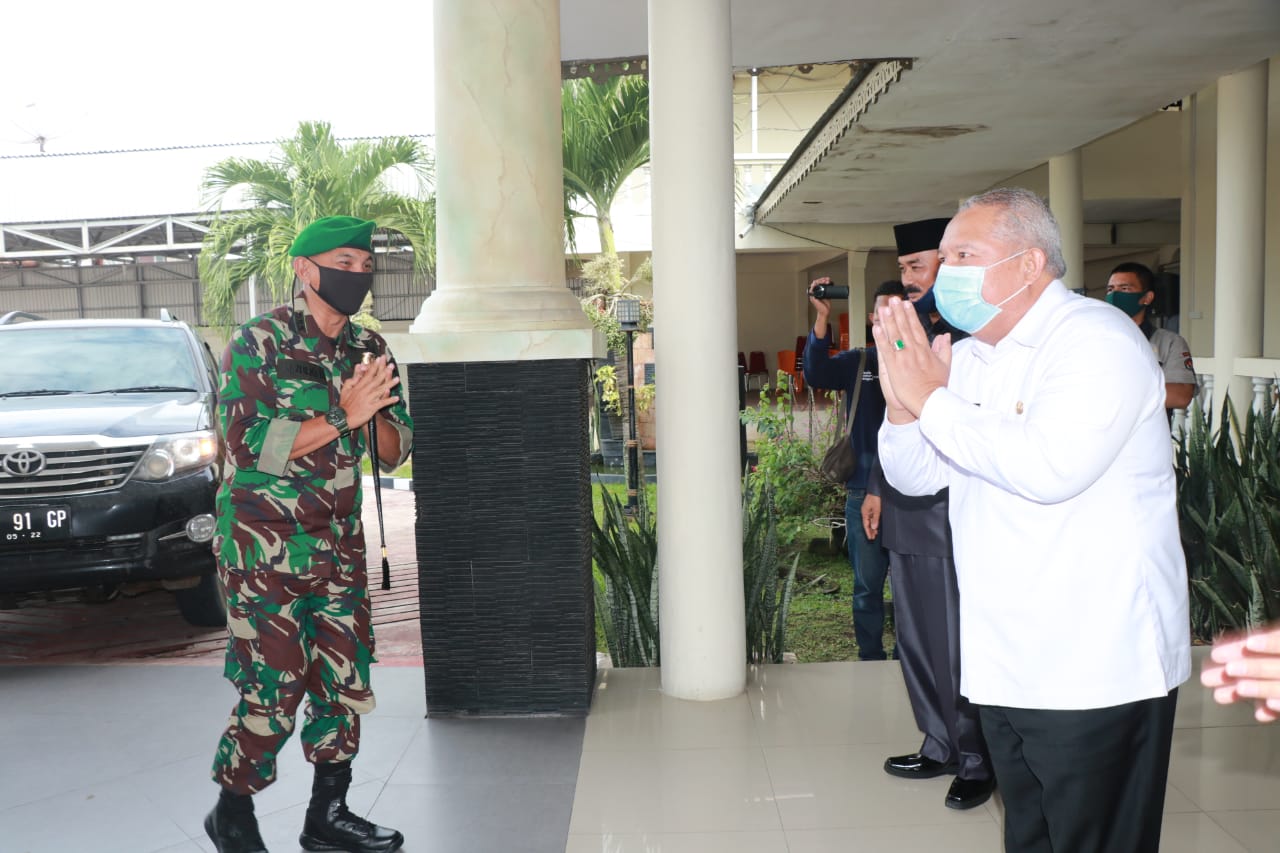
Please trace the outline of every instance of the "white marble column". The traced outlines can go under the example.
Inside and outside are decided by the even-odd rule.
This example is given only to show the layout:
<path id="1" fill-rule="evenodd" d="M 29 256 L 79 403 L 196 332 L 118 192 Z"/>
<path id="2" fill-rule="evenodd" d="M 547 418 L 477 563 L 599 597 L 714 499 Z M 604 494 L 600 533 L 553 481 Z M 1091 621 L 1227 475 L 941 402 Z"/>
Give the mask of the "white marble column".
<path id="1" fill-rule="evenodd" d="M 1253 399 L 1253 389 L 1249 378 L 1234 376 L 1236 359 L 1262 355 L 1265 239 L 1265 180 L 1267 125 L 1268 64 L 1264 61 L 1236 74 L 1221 78 L 1218 83 L 1216 232 L 1214 283 L 1214 358 L 1216 376 L 1213 411 L 1220 412 L 1228 388 L 1234 408 L 1243 417 Z"/>
<path id="2" fill-rule="evenodd" d="M 1067 269 L 1063 282 L 1069 289 L 1078 290 L 1084 287 L 1084 246 L 1083 176 L 1081 150 L 1077 148 L 1071 152 L 1051 158 L 1049 162 L 1049 205 L 1059 225 L 1062 239 L 1062 250 Z"/>
<path id="3" fill-rule="evenodd" d="M 565 284 L 558 0 L 436 0 L 434 8 L 434 59 L 436 96 L 437 214 L 437 287 L 425 301 L 406 341 L 397 336 L 391 343 L 401 361 L 462 362 L 593 357 L 593 328 Z"/>
<path id="4" fill-rule="evenodd" d="M 663 342 L 655 352 L 658 396 L 656 408 L 662 686 L 665 693 L 682 699 L 713 700 L 736 696 L 745 689 L 745 630 L 736 384 L 736 321 L 728 306 L 736 305 L 733 199 L 732 109 L 729 0 L 649 0 L 654 291 L 655 325 Z"/>

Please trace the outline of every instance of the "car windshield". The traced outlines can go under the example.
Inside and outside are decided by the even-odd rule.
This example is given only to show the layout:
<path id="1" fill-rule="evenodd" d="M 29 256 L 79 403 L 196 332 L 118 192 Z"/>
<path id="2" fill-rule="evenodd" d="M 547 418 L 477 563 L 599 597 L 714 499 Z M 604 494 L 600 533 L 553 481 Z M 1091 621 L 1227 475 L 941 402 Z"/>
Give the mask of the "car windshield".
<path id="1" fill-rule="evenodd" d="M 148 327 L 60 327 L 19 327 L 0 333 L 0 350 L 3 354 L 3 368 L 0 372 L 0 396 L 50 395 L 60 393 L 101 393 L 131 389 L 199 389 L 197 366 L 186 332 L 178 328 Z"/>

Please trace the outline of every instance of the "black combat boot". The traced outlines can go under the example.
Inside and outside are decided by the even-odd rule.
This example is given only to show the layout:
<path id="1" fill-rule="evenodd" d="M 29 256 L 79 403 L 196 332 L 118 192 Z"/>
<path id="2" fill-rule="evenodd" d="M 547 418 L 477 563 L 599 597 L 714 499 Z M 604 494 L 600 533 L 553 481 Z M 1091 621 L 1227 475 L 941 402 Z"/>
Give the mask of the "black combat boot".
<path id="1" fill-rule="evenodd" d="M 303 830 L 298 843 L 307 851 L 333 851 L 337 853 L 391 853 L 400 849 L 404 842 L 403 834 L 395 830 L 379 826 L 352 813 L 347 806 L 345 799 L 352 777 L 350 762 L 316 764 L 312 796 L 306 814 Z"/>
<path id="2" fill-rule="evenodd" d="M 238 795 L 223 787 L 216 807 L 205 817 L 204 828 L 219 853 L 268 853 L 257 826 L 251 795 Z"/>

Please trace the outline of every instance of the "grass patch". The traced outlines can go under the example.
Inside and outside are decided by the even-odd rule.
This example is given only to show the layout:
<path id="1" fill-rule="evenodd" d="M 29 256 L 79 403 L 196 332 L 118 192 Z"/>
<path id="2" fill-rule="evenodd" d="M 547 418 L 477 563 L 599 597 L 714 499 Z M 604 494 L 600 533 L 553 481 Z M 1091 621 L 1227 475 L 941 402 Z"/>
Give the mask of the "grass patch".
<path id="1" fill-rule="evenodd" d="M 412 479 L 412 468 L 411 461 L 407 460 L 406 462 L 397 468 L 389 475 L 382 475 L 400 478 Z M 361 458 L 361 470 L 364 475 L 372 475 L 372 466 L 369 457 L 366 456 Z"/>
<path id="2" fill-rule="evenodd" d="M 806 550 L 801 552 L 800 571 L 790 609 L 787 635 L 789 651 L 795 654 L 798 662 L 843 661 L 857 658 L 851 617 L 852 573 L 848 560 L 841 554 L 812 553 Z M 839 584 L 839 592 L 823 592 L 818 578 Z M 796 544 L 807 545 L 807 540 L 800 538 Z"/>

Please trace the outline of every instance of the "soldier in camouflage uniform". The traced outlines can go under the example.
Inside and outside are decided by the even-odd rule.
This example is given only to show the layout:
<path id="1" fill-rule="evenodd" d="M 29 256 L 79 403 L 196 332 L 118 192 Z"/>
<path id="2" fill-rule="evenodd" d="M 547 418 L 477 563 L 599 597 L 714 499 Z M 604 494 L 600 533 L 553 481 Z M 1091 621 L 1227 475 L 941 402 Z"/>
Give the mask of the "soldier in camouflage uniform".
<path id="1" fill-rule="evenodd" d="M 212 772 L 222 794 L 204 824 L 219 853 L 265 851 L 253 813 L 251 796 L 275 781 L 277 756 L 293 729 L 296 712 L 305 694 L 308 704 L 300 738 L 305 758 L 315 765 L 315 783 L 299 844 L 308 850 L 390 853 L 403 845 L 403 835 L 351 814 L 344 801 L 360 736 L 360 716 L 375 707 L 368 674 L 374 654 L 361 508 L 360 460 L 366 449 L 365 425 L 372 420 L 378 431 L 379 464 L 387 471 L 402 463 L 410 451 L 412 426 L 404 401 L 393 392 L 399 380 L 383 337 L 349 322 L 372 284 L 371 235 L 376 224 L 349 217 L 327 217 L 302 230 L 292 245 L 293 269 L 302 289 L 292 303 L 243 324 L 233 335 L 223 358 L 219 416 L 228 462 L 217 498 L 218 527 L 214 545 L 227 594 L 229 639 L 224 673 L 241 695 L 218 746 Z M 377 357 L 362 365 L 366 351 Z"/>

